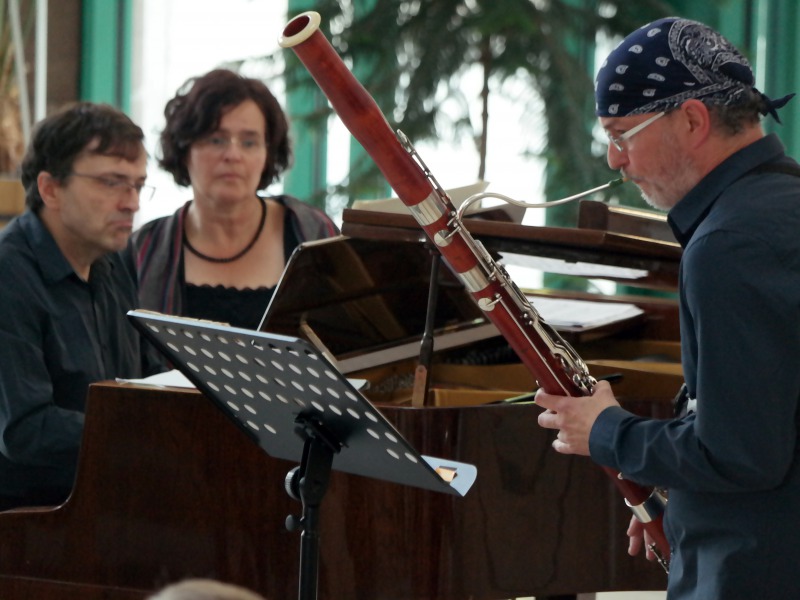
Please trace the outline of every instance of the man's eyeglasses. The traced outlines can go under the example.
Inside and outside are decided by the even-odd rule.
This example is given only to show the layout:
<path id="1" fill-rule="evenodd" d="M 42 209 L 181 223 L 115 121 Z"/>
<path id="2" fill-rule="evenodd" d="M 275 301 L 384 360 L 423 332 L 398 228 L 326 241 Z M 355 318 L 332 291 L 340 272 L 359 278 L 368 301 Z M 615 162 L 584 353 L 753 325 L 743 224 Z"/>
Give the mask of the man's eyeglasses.
<path id="1" fill-rule="evenodd" d="M 667 113 L 663 111 L 656 114 L 639 124 L 628 130 L 619 136 L 613 136 L 608 133 L 607 134 L 609 140 L 619 152 L 625 151 L 624 143 L 628 141 L 629 139 L 666 114 Z"/>
<path id="2" fill-rule="evenodd" d="M 197 141 L 197 144 L 202 148 L 217 154 L 222 154 L 228 150 L 233 144 L 237 145 L 242 152 L 248 154 L 254 154 L 262 151 L 265 147 L 265 142 L 263 138 L 255 135 L 241 138 L 237 136 L 229 136 L 221 134 L 212 134 Z"/>
<path id="3" fill-rule="evenodd" d="M 112 177 L 71 172 L 70 176 L 80 177 L 90 179 L 96 181 L 110 193 L 118 196 L 130 190 L 134 190 L 141 201 L 149 201 L 153 196 L 156 189 L 152 186 L 140 183 L 131 183 L 124 179 L 112 178 Z"/>

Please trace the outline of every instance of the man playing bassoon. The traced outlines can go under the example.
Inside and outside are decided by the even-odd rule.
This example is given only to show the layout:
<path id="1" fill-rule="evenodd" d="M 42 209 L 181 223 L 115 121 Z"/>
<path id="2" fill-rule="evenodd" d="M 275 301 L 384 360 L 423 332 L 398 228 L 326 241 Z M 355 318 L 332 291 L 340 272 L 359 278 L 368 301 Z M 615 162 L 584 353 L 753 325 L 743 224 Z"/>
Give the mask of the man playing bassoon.
<path id="1" fill-rule="evenodd" d="M 585 455 L 643 485 L 669 488 L 664 526 L 672 551 L 667 593 L 670 600 L 800 599 L 800 447 L 798 443 L 800 382 L 800 166 L 786 155 L 778 137 L 763 133 L 761 115 L 773 115 L 790 97 L 773 101 L 754 87 L 754 76 L 746 58 L 721 35 L 701 23 L 670 17 L 649 24 L 627 36 L 601 67 L 596 80 L 596 113 L 609 138 L 607 163 L 637 185 L 650 205 L 668 212 L 668 221 L 683 249 L 679 290 L 682 356 L 685 384 L 677 416 L 668 420 L 640 418 L 620 408 L 608 383 L 599 382 L 592 397 L 566 397 L 537 392 L 536 403 L 544 408 L 538 423 L 559 432 L 553 446 L 557 452 Z M 648 541 L 635 517 L 629 528 L 630 554 L 637 554 Z"/>

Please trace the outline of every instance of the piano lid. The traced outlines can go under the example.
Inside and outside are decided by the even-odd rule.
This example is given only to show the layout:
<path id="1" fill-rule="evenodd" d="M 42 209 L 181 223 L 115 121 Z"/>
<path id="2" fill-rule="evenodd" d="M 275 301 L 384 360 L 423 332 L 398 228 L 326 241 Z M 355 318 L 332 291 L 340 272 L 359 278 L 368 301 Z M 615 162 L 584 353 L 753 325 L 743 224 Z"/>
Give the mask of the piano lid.
<path id="1" fill-rule="evenodd" d="M 261 331 L 306 338 L 335 361 L 341 372 L 348 373 L 365 368 L 418 356 L 421 338 L 425 328 L 433 257 L 439 257 L 419 241 L 382 241 L 340 236 L 301 244 L 290 257 L 259 327 Z M 486 320 L 481 311 L 449 269 L 443 265 L 438 271 L 439 290 L 434 321 L 435 348 L 439 351 L 499 335 L 495 326 Z"/>

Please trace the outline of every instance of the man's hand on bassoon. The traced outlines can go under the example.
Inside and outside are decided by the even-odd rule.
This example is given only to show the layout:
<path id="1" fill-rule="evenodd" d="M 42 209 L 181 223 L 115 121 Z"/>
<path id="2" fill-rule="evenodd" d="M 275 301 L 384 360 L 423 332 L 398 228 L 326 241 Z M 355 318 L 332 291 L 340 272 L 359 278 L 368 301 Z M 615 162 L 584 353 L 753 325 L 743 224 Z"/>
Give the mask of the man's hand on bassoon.
<path id="1" fill-rule="evenodd" d="M 628 555 L 635 556 L 641 552 L 643 547 L 646 549 L 646 560 L 653 561 L 657 560 L 657 556 L 653 551 L 654 541 L 645 529 L 643 524 L 636 516 L 632 516 L 627 532 L 629 539 Z"/>
<path id="2" fill-rule="evenodd" d="M 539 414 L 538 421 L 539 425 L 545 428 L 558 430 L 557 438 L 552 444 L 554 449 L 558 452 L 566 454 L 577 454 L 589 456 L 589 436 L 593 425 L 599 414 L 608 407 L 619 405 L 607 381 L 599 381 L 596 385 L 592 396 L 573 397 L 548 394 L 541 389 L 536 392 L 535 403 L 547 410 Z"/>

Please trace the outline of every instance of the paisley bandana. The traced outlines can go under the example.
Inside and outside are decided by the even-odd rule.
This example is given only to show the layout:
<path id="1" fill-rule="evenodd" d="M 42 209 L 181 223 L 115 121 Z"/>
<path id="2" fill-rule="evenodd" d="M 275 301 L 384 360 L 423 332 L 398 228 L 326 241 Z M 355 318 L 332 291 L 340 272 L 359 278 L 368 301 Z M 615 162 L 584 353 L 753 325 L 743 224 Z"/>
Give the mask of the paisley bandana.
<path id="1" fill-rule="evenodd" d="M 621 117 L 675 109 L 688 99 L 701 99 L 705 104 L 733 106 L 747 101 L 750 89 L 760 95 L 763 101 L 762 115 L 771 114 L 780 123 L 776 110 L 786 104 L 795 94 L 773 101 L 755 89 L 753 72 L 747 59 L 723 36 L 702 23 L 670 16 L 653 22 L 628 35 L 610 54 L 598 72 L 595 89 L 596 115 L 602 117 Z"/>

